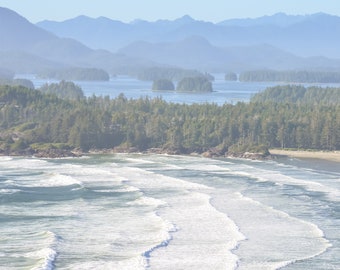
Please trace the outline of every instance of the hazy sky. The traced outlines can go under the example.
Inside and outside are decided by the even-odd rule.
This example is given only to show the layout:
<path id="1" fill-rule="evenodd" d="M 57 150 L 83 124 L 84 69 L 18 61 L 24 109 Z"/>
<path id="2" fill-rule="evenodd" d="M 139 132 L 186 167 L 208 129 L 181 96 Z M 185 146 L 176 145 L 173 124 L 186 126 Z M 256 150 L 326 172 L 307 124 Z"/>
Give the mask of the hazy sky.
<path id="1" fill-rule="evenodd" d="M 265 15 L 271 15 L 278 12 L 283 12 L 294 15 L 301 14 L 301 15 L 322 12 L 340 16 L 340 0 L 0 0 L 0 6 L 9 8 L 17 12 L 32 22 L 37 22 L 46 19 L 60 21 L 82 15 L 86 15 L 92 17 L 104 16 L 110 18 L 127 22 L 137 19 L 142 19 L 150 21 L 154 21 L 158 19 L 175 19 L 187 14 L 196 19 L 207 21 L 218 22 L 226 19 L 235 18 L 259 17 Z"/>

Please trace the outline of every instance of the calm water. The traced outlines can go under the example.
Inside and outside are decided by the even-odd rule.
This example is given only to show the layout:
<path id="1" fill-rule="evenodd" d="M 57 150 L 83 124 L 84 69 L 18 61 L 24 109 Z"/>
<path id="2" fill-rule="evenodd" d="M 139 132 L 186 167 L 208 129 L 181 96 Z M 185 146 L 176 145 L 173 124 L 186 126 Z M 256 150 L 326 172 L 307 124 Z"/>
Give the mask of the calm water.
<path id="1" fill-rule="evenodd" d="M 86 96 L 91 96 L 94 94 L 98 96 L 109 96 L 113 98 L 118 96 L 120 93 L 124 93 L 125 96 L 129 98 L 150 97 L 162 97 L 165 101 L 180 103 L 215 103 L 221 105 L 225 103 L 236 103 L 239 101 L 249 101 L 250 97 L 267 87 L 277 85 L 277 83 L 259 83 L 255 82 L 251 83 L 241 82 L 229 82 L 224 80 L 224 74 L 214 74 L 215 78 L 213 85 L 214 92 L 210 93 L 194 94 L 171 92 L 152 91 L 152 82 L 139 81 L 139 80 L 126 76 L 119 76 L 115 78 L 111 78 L 109 82 L 100 82 L 76 81 L 75 83 L 82 88 Z M 36 88 L 38 88 L 45 83 L 57 82 L 58 81 L 50 80 L 38 79 L 33 75 L 19 75 L 16 77 L 25 78 L 32 80 Z"/>
<path id="2" fill-rule="evenodd" d="M 338 269 L 340 249 L 340 170 L 336 163 L 313 160 L 284 159 L 276 161 L 254 161 L 231 159 L 208 159 L 197 157 L 157 155 L 118 154 L 114 155 L 93 155 L 77 159 L 48 159 L 0 157 L 0 269 L 202 269 Z"/>
<path id="3" fill-rule="evenodd" d="M 94 95 L 99 96 L 109 96 L 113 99 L 123 93 L 128 98 L 135 99 L 141 97 L 147 97 L 151 98 L 160 97 L 169 102 L 190 104 L 195 103 L 214 103 L 220 105 L 227 103 L 234 104 L 238 102 L 248 102 L 252 96 L 259 92 L 264 90 L 269 87 L 288 83 L 268 82 L 242 82 L 224 81 L 224 74 L 213 74 L 215 78 L 213 82 L 213 92 L 209 93 L 180 93 L 173 91 L 152 91 L 152 82 L 148 81 L 141 81 L 128 76 L 118 76 L 105 82 L 89 81 L 75 81 L 75 83 L 81 87 L 86 96 L 90 96 Z M 26 78 L 32 81 L 37 89 L 46 83 L 55 83 L 60 81 L 41 79 L 37 78 L 33 75 L 25 74 L 15 76 L 19 78 Z M 303 84 L 307 87 L 309 86 L 332 87 L 340 87 L 340 84 Z"/>

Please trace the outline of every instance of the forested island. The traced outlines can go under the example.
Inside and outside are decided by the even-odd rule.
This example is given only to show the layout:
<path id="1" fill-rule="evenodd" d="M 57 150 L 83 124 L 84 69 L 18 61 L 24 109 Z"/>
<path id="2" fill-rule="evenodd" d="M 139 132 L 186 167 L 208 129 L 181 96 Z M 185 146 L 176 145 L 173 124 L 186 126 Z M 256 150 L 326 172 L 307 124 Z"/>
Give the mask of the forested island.
<path id="1" fill-rule="evenodd" d="M 311 71 L 300 71 L 302 70 L 297 71 L 293 70 L 294 71 L 286 71 L 264 70 L 256 70 L 252 71 L 242 72 L 239 77 L 239 81 L 254 82 L 254 81 L 261 82 L 280 82 L 301 83 L 340 83 L 340 72 Z M 226 79 L 228 78 L 226 73 Z"/>
<path id="2" fill-rule="evenodd" d="M 9 70 L 0 68 L 0 85 L 1 85 L 22 86 L 30 89 L 34 89 L 35 88 L 33 82 L 27 79 L 17 78 L 15 78 L 15 73 Z"/>
<path id="3" fill-rule="evenodd" d="M 37 74 L 38 77 L 42 78 L 53 79 L 61 80 L 82 81 L 109 81 L 110 77 L 110 76 L 107 72 L 102 69 L 92 68 L 77 68 L 76 67 L 72 68 L 57 69 L 49 70 L 44 70 L 44 71 Z"/>
<path id="4" fill-rule="evenodd" d="M 150 98 L 128 99 L 122 94 L 116 98 L 91 96 L 87 98 L 82 95 L 74 99 L 53 94 L 25 88 L 21 86 L 0 86 L 0 153 L 4 155 L 34 155 L 53 156 L 71 155 L 75 151 L 86 152 L 92 149 L 97 150 L 114 149 L 118 151 L 149 151 L 179 154 L 204 154 L 208 156 L 247 156 L 246 152 L 257 153 L 257 157 L 268 155 L 268 149 L 273 147 L 324 150 L 340 150 L 340 108 L 339 104 L 340 88 L 323 88 L 313 87 L 309 88 L 290 86 L 270 88 L 254 97 L 249 103 L 225 104 L 221 106 L 214 104 L 179 104 L 166 102 L 160 98 L 148 99 Z"/>
<path id="5" fill-rule="evenodd" d="M 197 77 L 186 77 L 179 81 L 177 86 L 176 91 L 181 92 L 190 92 L 199 93 L 212 92 L 213 90 L 211 81 L 207 78 L 205 77 L 199 76 Z"/>
<path id="6" fill-rule="evenodd" d="M 178 68 L 168 67 L 154 67 L 150 68 L 146 68 L 140 71 L 137 75 L 137 79 L 144 81 L 154 81 L 162 79 L 166 79 L 172 81 L 179 81 L 187 77 L 204 77 L 208 79 L 209 80 L 214 80 L 214 77 L 211 75 L 206 73 L 202 73 L 198 71 L 194 70 Z"/>
<path id="7" fill-rule="evenodd" d="M 237 81 L 238 79 L 238 78 L 237 74 L 233 72 L 228 72 L 230 73 L 226 73 L 225 76 L 225 80 L 228 81 Z"/>
<path id="8" fill-rule="evenodd" d="M 152 90 L 157 91 L 171 91 L 175 90 L 179 92 L 196 93 L 201 93 L 212 92 L 213 90 L 212 84 L 211 81 L 204 76 L 198 76 L 196 77 L 185 77 L 179 81 L 176 88 L 175 88 L 174 84 L 171 80 L 165 79 L 159 79 L 154 81 L 152 86 Z"/>
<path id="9" fill-rule="evenodd" d="M 33 89 L 35 88 L 33 82 L 27 79 L 18 78 L 14 79 L 13 78 L 11 79 L 0 78 L 0 85 L 6 85 L 17 86 L 21 86 L 25 87 L 29 89 Z"/>
<path id="10" fill-rule="evenodd" d="M 167 79 L 158 79 L 153 82 L 152 89 L 154 91 L 174 91 L 175 89 L 174 83 L 171 80 Z"/>

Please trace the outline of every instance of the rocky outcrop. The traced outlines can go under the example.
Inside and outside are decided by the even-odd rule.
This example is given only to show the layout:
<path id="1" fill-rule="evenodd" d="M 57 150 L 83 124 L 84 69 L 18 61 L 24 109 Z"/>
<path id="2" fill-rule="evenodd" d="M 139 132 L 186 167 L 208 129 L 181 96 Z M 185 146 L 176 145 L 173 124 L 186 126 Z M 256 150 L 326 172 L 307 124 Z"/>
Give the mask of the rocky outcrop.
<path id="1" fill-rule="evenodd" d="M 59 149 L 49 148 L 50 149 L 43 150 L 39 150 L 34 153 L 33 156 L 40 158 L 55 158 L 72 157 L 78 157 L 82 156 L 82 154 L 81 152 L 63 149 Z"/>
<path id="2" fill-rule="evenodd" d="M 260 160 L 267 159 L 271 156 L 264 153 L 257 153 L 247 152 L 241 153 L 227 152 L 225 156 L 227 157 L 240 158 L 256 160 Z"/>

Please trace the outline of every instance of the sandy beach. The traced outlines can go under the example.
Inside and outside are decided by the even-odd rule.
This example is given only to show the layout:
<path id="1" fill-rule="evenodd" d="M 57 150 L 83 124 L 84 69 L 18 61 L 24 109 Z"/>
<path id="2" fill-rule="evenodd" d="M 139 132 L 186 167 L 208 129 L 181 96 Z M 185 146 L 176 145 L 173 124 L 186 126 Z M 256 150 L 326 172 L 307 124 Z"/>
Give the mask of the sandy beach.
<path id="1" fill-rule="evenodd" d="M 273 155 L 280 155 L 293 157 L 300 158 L 312 158 L 328 160 L 338 162 L 340 162 L 340 151 L 328 151 L 330 152 L 322 151 L 305 151 L 297 150 L 295 151 L 291 150 L 271 149 L 270 148 L 270 153 Z"/>

